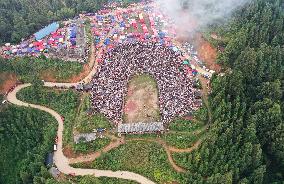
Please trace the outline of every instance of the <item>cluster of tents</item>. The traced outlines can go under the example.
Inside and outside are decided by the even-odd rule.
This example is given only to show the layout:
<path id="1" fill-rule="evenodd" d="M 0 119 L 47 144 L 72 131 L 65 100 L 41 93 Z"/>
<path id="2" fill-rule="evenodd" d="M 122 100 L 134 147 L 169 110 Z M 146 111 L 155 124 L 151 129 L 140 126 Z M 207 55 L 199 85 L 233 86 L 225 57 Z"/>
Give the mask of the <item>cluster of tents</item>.
<path id="1" fill-rule="evenodd" d="M 1 47 L 0 53 L 4 58 L 8 58 L 16 56 L 38 56 L 42 54 L 48 56 L 50 49 L 57 50 L 63 48 L 68 48 L 66 47 L 75 48 L 76 46 L 76 37 L 77 31 L 76 24 L 71 24 L 66 22 L 65 26 L 63 28 L 59 28 L 59 23 L 55 22 L 40 30 L 33 35 L 28 39 L 23 41 L 18 45 L 11 45 L 10 43 L 6 43 L 3 47 Z"/>
<path id="2" fill-rule="evenodd" d="M 148 7 L 143 10 L 123 9 L 117 9 L 111 13 L 106 10 L 107 14 L 93 14 L 89 16 L 92 20 L 91 23 L 92 31 L 94 35 L 94 41 L 96 45 L 96 48 L 104 47 L 106 51 L 113 48 L 116 43 L 121 43 L 125 41 L 132 41 L 137 40 L 141 41 L 150 40 L 158 42 L 162 45 L 172 46 L 171 40 L 172 36 L 176 36 L 175 29 L 171 27 L 168 31 L 163 25 L 167 25 L 167 20 L 163 14 L 159 12 L 153 12 L 152 8 Z"/>

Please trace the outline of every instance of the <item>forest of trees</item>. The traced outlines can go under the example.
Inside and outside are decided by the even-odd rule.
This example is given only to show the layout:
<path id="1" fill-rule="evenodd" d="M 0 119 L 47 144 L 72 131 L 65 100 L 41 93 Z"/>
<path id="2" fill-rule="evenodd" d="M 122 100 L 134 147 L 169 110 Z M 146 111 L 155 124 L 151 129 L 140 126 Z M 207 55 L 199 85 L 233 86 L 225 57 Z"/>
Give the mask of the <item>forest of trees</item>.
<path id="1" fill-rule="evenodd" d="M 230 68 L 224 77 L 219 77 L 215 76 L 212 80 L 212 85 L 213 91 L 210 97 L 210 104 L 212 111 L 212 121 L 210 133 L 200 148 L 187 156 L 187 167 L 196 174 L 189 173 L 189 177 L 193 183 L 280 183 L 284 182 L 284 128 L 283 119 L 284 115 L 283 111 L 284 103 L 283 89 L 284 43 L 284 0 L 256 0 L 237 13 L 237 17 L 230 24 L 223 28 L 220 32 L 225 37 L 229 37 L 229 42 L 225 43 L 225 49 L 223 53 L 219 55 L 218 61 L 227 68 Z"/>
<path id="2" fill-rule="evenodd" d="M 6 184 L 13 183 L 43 183 L 51 177 L 44 164 L 47 153 L 52 149 L 52 145 L 56 134 L 57 124 L 55 120 L 47 113 L 29 108 L 17 107 L 9 104 L 6 108 L 1 108 L 0 115 L 0 148 L 1 152 L 0 167 L 0 183 Z"/>

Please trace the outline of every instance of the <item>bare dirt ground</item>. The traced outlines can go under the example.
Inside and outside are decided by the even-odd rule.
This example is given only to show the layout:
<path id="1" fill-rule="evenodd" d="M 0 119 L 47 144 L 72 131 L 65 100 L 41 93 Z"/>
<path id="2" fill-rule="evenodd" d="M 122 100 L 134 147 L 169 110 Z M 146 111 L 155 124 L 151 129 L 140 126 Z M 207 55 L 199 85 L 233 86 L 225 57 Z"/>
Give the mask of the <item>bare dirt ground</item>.
<path id="1" fill-rule="evenodd" d="M 74 158 L 78 156 L 73 152 L 73 151 L 72 147 L 69 145 L 67 145 L 63 147 L 63 154 L 68 158 Z"/>
<path id="2" fill-rule="evenodd" d="M 130 81 L 128 87 L 128 92 L 125 104 L 124 111 L 125 114 L 124 119 L 125 123 L 149 122 L 158 121 L 160 120 L 158 101 L 158 92 L 155 80 L 151 77 L 147 75 L 139 75 L 141 76 L 136 76 L 131 80 Z"/>
<path id="3" fill-rule="evenodd" d="M 206 66 L 211 69 L 217 72 L 220 72 L 221 68 L 221 66 L 216 63 L 217 53 L 217 49 L 212 46 L 209 42 L 205 40 L 201 34 L 196 34 L 196 35 L 193 40 L 193 44 L 194 44 L 197 51 L 199 55 L 199 58 L 203 61 L 204 61 Z"/>
<path id="4" fill-rule="evenodd" d="M 4 73 L 0 73 L 0 93 L 4 94 L 5 93 L 13 86 L 16 84 L 17 80 L 17 78 L 15 74 L 11 73 L 3 72 Z"/>
<path id="5" fill-rule="evenodd" d="M 92 68 L 88 66 L 90 65 L 89 64 L 85 64 L 83 67 L 83 71 L 77 75 L 72 77 L 66 81 L 63 82 L 66 82 L 73 83 L 77 82 L 81 80 L 89 74 Z"/>
<path id="6" fill-rule="evenodd" d="M 195 33 L 194 36 L 188 37 L 190 36 L 183 36 L 178 38 L 177 40 L 182 43 L 183 42 L 187 41 L 192 44 L 193 44 L 198 53 L 198 57 L 203 61 L 208 68 L 213 70 L 217 72 L 219 72 L 221 71 L 221 67 L 220 65 L 216 63 L 217 55 L 217 49 L 212 46 L 209 42 L 205 40 L 201 33 Z"/>

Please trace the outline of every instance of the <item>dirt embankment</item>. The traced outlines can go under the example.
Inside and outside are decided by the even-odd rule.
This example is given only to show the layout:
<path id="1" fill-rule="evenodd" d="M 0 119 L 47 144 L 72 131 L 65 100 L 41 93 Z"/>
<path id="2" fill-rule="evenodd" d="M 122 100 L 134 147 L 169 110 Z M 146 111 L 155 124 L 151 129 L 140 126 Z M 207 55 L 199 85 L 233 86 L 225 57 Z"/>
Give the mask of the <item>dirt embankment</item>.
<path id="1" fill-rule="evenodd" d="M 78 82 L 88 75 L 90 73 L 91 69 L 89 66 L 89 64 L 85 64 L 83 67 L 83 68 L 82 72 L 77 75 L 70 78 L 71 79 L 66 80 L 66 82 L 73 83 Z"/>
<path id="2" fill-rule="evenodd" d="M 217 49 L 212 46 L 209 42 L 205 40 L 203 36 L 199 33 L 194 37 L 193 42 L 193 43 L 198 53 L 200 59 L 204 62 L 207 67 L 217 72 L 220 72 L 221 70 L 221 66 L 216 63 L 217 55 Z"/>
<path id="3" fill-rule="evenodd" d="M 1 94 L 5 94 L 10 88 L 16 84 L 17 80 L 17 78 L 15 74 L 6 72 L 2 72 L 4 73 L 0 73 L 0 92 Z"/>
<path id="4" fill-rule="evenodd" d="M 186 42 L 186 41 L 194 45 L 194 47 L 198 53 L 198 57 L 203 61 L 208 68 L 213 70 L 217 72 L 219 72 L 221 71 L 221 67 L 220 65 L 216 63 L 217 55 L 217 49 L 207 41 L 205 39 L 202 35 L 201 33 L 196 33 L 192 36 L 183 36 L 178 38 L 178 41 L 182 42 Z"/>

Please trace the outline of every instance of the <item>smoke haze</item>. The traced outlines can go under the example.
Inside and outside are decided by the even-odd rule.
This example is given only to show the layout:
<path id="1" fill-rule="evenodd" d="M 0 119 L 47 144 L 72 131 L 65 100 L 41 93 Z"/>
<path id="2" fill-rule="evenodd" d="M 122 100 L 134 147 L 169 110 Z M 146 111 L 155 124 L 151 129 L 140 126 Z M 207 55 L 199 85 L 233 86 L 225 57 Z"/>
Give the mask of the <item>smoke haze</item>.
<path id="1" fill-rule="evenodd" d="M 236 9 L 244 5 L 251 0 L 156 0 L 156 2 L 163 12 L 173 19 L 178 28 L 184 33 L 187 32 L 193 32 L 205 27 L 211 24 L 218 22 L 225 22 L 232 14 Z M 182 9 L 182 5 L 187 2 L 187 9 Z"/>

